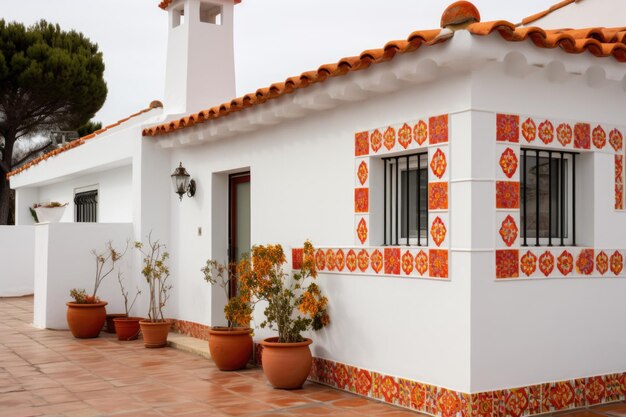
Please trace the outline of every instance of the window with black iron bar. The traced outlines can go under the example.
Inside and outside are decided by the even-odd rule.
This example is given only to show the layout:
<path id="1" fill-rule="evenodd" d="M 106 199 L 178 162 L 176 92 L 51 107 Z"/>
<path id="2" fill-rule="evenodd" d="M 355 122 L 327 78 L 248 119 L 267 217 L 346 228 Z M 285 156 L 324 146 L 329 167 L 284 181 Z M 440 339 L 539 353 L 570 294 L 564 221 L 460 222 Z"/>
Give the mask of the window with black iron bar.
<path id="1" fill-rule="evenodd" d="M 383 158 L 384 166 L 384 207 L 383 214 L 384 222 L 383 227 L 384 245 L 401 245 L 428 246 L 428 170 L 428 156 L 426 152 Z"/>
<path id="2" fill-rule="evenodd" d="M 521 148 L 521 184 L 520 188 L 521 196 L 520 212 L 521 216 L 521 246 L 576 246 L 576 230 L 575 226 L 576 212 L 575 202 L 576 176 L 576 159 L 577 153 L 561 151 L 553 151 Z"/>
<path id="3" fill-rule="evenodd" d="M 98 202 L 98 190 L 92 190 L 88 191 L 76 193 L 74 198 L 75 208 L 75 222 L 97 222 Z"/>

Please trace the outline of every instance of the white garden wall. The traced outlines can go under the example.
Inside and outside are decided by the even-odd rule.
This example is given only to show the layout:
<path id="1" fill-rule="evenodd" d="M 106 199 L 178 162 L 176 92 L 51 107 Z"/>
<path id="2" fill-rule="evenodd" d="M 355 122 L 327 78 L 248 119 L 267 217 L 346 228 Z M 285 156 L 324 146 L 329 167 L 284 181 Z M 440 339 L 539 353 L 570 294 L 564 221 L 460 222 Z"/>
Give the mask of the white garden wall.
<path id="1" fill-rule="evenodd" d="M 39 328 L 67 329 L 65 303 L 70 300 L 69 292 L 73 288 L 84 288 L 88 294 L 92 293 L 95 280 L 95 259 L 90 250 L 105 251 L 107 242 L 111 241 L 117 250 L 123 250 L 128 239 L 130 243 L 127 255 L 118 263 L 119 271 L 123 273 L 125 285 L 132 293 L 138 285 L 144 292 L 141 297 L 147 297 L 147 292 L 142 279 L 132 273 L 133 248 L 132 250 L 133 234 L 132 223 L 106 224 L 82 223 L 57 223 L 33 226 L 36 231 L 35 248 L 35 264 L 34 325 Z M 97 296 L 108 303 L 106 307 L 108 313 L 124 313 L 123 300 L 117 279 L 117 273 L 113 273 L 101 284 Z M 146 314 L 136 308 L 134 315 Z"/>
<path id="2" fill-rule="evenodd" d="M 31 226 L 0 226 L 0 264 L 2 268 L 2 272 L 0 275 L 0 297 L 6 297 L 19 296 L 33 294 L 34 290 L 34 259 L 35 228 Z"/>

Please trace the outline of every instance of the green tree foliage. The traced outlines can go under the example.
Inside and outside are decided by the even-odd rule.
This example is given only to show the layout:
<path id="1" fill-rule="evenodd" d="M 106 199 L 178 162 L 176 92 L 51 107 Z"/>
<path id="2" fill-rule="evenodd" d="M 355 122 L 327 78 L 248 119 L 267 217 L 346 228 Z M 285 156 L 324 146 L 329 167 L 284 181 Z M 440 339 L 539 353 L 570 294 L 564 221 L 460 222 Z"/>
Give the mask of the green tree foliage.
<path id="1" fill-rule="evenodd" d="M 81 137 L 88 135 L 102 128 L 102 122 L 89 121 L 77 129 L 78 136 Z"/>
<path id="2" fill-rule="evenodd" d="M 13 152 L 16 140 L 27 140 L 35 134 L 55 130 L 76 130 L 87 123 L 101 107 L 106 99 L 107 88 L 103 78 L 104 67 L 103 58 L 98 46 L 80 33 L 74 31 L 64 32 L 59 26 L 42 21 L 29 27 L 0 19 L 0 151 L 2 155 L 0 162 L 0 224 L 6 224 L 9 217 L 9 184 L 5 176 L 15 165 Z M 34 149 L 31 154 L 35 154 L 42 149 Z"/>

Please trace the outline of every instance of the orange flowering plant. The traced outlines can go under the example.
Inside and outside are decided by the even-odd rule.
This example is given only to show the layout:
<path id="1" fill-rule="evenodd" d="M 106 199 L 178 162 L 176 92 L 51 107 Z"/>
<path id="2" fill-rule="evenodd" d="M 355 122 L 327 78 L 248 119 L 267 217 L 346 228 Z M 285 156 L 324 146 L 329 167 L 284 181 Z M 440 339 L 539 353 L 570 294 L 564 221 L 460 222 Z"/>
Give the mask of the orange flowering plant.
<path id="1" fill-rule="evenodd" d="M 237 295 L 230 297 L 224 308 L 224 314 L 229 323 L 229 328 L 240 327 L 249 327 L 252 317 L 254 303 L 253 303 L 250 291 L 238 287 Z M 237 283 L 236 275 L 231 272 L 235 270 L 235 265 L 230 265 L 230 268 L 223 264 L 215 260 L 207 260 L 206 264 L 201 270 L 205 281 L 213 285 L 219 285 L 224 291 L 227 297 L 229 288 L 232 282 Z"/>
<path id="2" fill-rule="evenodd" d="M 314 260 L 314 248 L 310 242 L 306 240 L 303 250 L 303 257 L 300 271 L 296 271 L 292 275 L 285 273 L 284 268 L 286 260 L 282 245 L 259 245 L 252 248 L 251 255 L 243 258 L 237 266 L 237 271 L 240 287 L 259 301 L 267 301 L 267 306 L 264 311 L 265 319 L 259 326 L 263 328 L 267 327 L 278 331 L 278 342 L 283 343 L 299 342 L 304 340 L 301 333 L 310 329 L 319 330 L 330 323 L 327 307 L 328 301 L 322 293 L 318 285 L 312 281 L 317 277 L 317 273 Z"/>

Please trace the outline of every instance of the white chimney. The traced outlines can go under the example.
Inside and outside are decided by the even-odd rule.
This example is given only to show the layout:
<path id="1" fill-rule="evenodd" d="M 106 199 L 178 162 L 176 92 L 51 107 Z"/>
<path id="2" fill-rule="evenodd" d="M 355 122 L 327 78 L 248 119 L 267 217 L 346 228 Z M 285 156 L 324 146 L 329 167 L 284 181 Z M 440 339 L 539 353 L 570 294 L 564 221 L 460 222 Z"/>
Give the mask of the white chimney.
<path id="1" fill-rule="evenodd" d="M 233 25 L 234 0 L 174 0 L 168 5 L 169 21 L 164 109 L 167 114 L 192 113 L 235 99 L 235 87 Z"/>

